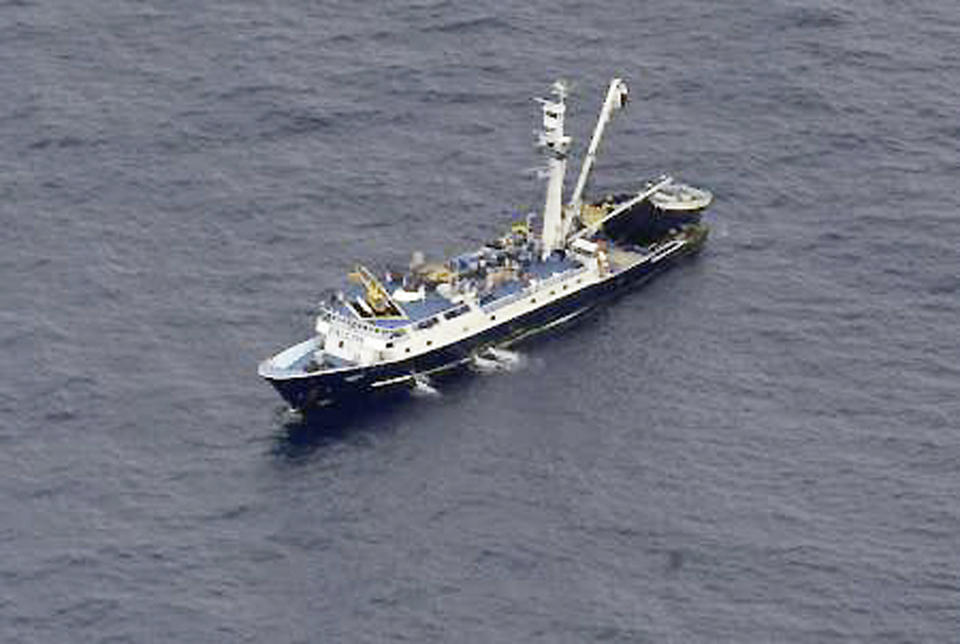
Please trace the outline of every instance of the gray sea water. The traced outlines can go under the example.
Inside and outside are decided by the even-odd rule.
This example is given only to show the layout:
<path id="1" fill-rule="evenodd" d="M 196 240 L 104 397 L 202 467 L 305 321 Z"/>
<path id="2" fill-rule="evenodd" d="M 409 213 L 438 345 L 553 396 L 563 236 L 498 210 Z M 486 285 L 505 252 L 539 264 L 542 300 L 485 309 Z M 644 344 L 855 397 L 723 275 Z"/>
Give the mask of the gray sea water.
<path id="1" fill-rule="evenodd" d="M 429 0 L 396 3 L 112 0 L 7 0 L 0 7 L 0 642 L 664 642 L 956 642 L 960 628 L 960 339 L 960 4 L 939 0 L 792 0 L 496 3 Z M 472 248 L 542 201 L 531 137 L 541 96 L 557 76 L 573 82 L 568 121 L 581 147 L 611 75 L 629 80 L 633 101 L 608 130 L 594 190 L 622 189 L 665 170 L 716 193 L 706 251 L 565 332 L 522 347 L 522 369 L 454 379 L 432 396 L 409 396 L 300 422 L 287 416 L 277 395 L 255 375 L 258 361 L 311 333 L 310 311 L 322 288 L 339 285 L 355 261 L 404 264 L 415 249 L 440 254 Z"/>

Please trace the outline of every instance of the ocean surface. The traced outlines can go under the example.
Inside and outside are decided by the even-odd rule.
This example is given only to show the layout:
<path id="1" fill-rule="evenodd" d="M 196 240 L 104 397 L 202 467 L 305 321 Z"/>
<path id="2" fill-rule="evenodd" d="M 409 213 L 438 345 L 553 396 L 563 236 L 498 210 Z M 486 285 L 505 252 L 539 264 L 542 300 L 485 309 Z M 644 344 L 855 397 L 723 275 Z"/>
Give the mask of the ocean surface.
<path id="1" fill-rule="evenodd" d="M 5 0 L 0 5 L 0 642 L 356 642 L 945 643 L 960 638 L 960 6 L 944 0 L 790 0 L 603 2 L 311 1 Z M 465 375 L 437 384 L 435 394 L 402 396 L 298 420 L 255 372 L 259 360 L 310 335 L 316 298 L 361 260 L 377 268 L 405 264 L 415 249 L 436 257 L 472 248 L 543 202 L 533 138 L 540 97 L 559 76 L 572 82 L 567 119 L 581 151 L 612 75 L 629 81 L 632 104 L 609 126 L 592 193 L 625 189 L 664 171 L 716 193 L 705 252 L 564 331 L 519 347 L 521 366 L 507 373 Z"/>

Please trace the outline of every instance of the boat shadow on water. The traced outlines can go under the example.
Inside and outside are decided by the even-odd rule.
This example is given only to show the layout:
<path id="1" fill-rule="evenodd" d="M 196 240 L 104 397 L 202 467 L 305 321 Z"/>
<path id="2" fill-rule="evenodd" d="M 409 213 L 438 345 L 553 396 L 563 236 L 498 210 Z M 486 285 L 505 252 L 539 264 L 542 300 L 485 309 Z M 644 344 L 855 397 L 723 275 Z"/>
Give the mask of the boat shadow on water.
<path id="1" fill-rule="evenodd" d="M 294 460 L 302 459 L 318 451 L 344 444 L 361 445 L 368 444 L 376 436 L 392 432 L 417 413 L 422 403 L 442 397 L 447 397 L 465 389 L 471 379 L 467 369 L 461 369 L 432 379 L 415 387 L 401 387 L 340 401 L 331 405 L 298 412 L 283 408 L 277 408 L 275 419 L 276 427 L 271 453 L 278 457 Z"/>
<path id="2" fill-rule="evenodd" d="M 385 392 L 374 399 L 352 399 L 333 405 L 302 412 L 296 412 L 285 408 L 276 410 L 277 427 L 271 453 L 276 456 L 294 460 L 306 457 L 316 451 L 340 444 L 362 442 L 369 439 L 373 434 L 390 431 L 399 413 L 409 408 L 414 401 L 409 391 Z"/>

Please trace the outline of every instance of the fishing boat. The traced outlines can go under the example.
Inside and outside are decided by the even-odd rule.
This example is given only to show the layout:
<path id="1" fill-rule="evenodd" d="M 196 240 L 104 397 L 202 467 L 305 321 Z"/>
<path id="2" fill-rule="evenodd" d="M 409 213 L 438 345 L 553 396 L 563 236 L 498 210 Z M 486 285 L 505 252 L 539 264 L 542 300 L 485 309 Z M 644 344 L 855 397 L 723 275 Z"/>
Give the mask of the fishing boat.
<path id="1" fill-rule="evenodd" d="M 565 132 L 567 86 L 555 82 L 549 99 L 539 99 L 543 124 L 536 143 L 546 156 L 546 193 L 542 214 L 515 222 L 506 233 L 481 247 L 442 262 L 428 262 L 421 253 L 414 253 L 407 271 L 379 275 L 358 264 L 343 289 L 331 291 L 319 304 L 312 336 L 261 362 L 258 371 L 293 409 L 302 410 L 391 388 L 416 386 L 435 374 L 471 364 L 488 365 L 491 360 L 504 359 L 502 349 L 527 336 L 566 323 L 629 286 L 645 280 L 681 258 L 700 250 L 709 233 L 700 216 L 713 199 L 708 191 L 683 184 L 665 174 L 640 184 L 637 189 L 589 200 L 583 198 L 607 124 L 627 103 L 629 89 L 621 78 L 611 80 L 574 188 L 566 202 L 563 187 L 571 139 Z"/>

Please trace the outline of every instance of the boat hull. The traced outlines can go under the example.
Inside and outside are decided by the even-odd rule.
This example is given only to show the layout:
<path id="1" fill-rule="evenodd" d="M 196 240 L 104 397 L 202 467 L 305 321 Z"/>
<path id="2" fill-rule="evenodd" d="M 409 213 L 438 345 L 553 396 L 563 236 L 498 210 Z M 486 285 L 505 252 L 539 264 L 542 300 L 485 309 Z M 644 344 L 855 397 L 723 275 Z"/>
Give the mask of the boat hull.
<path id="1" fill-rule="evenodd" d="M 410 386 L 418 375 L 425 375 L 454 369 L 469 362 L 476 353 L 489 346 L 502 346 L 568 321 L 582 314 L 625 289 L 643 282 L 683 257 L 699 250 L 706 236 L 706 228 L 700 227 L 698 234 L 680 248 L 654 262 L 643 262 L 557 300 L 451 344 L 401 360 L 359 367 L 284 376 L 263 375 L 290 406 L 296 409 L 305 409 L 400 386 Z"/>

